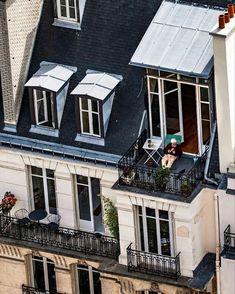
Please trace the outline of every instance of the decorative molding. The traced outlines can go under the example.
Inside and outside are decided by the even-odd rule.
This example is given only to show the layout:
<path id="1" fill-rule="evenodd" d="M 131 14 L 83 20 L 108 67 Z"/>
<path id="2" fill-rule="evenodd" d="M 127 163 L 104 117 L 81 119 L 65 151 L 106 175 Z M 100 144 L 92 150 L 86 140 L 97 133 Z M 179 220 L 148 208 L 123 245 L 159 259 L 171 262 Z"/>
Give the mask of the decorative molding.
<path id="1" fill-rule="evenodd" d="M 23 259 L 23 256 L 20 249 L 18 247 L 4 244 L 0 244 L 0 255 L 3 256 L 12 258 L 16 258 Z"/>

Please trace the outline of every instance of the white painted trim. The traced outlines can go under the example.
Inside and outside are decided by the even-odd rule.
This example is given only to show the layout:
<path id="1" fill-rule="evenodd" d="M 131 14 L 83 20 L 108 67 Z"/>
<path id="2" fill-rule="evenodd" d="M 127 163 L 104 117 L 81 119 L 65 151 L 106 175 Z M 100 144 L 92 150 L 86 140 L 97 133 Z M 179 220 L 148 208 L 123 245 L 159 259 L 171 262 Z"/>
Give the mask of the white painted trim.
<path id="1" fill-rule="evenodd" d="M 49 127 L 37 125 L 35 126 L 36 125 L 31 125 L 31 127 L 29 131 L 30 132 L 34 133 L 48 136 L 59 137 L 59 131 L 58 129 L 54 129 Z"/>
<path id="2" fill-rule="evenodd" d="M 102 146 L 105 146 L 105 142 L 104 138 L 94 137 L 88 135 L 82 134 L 77 134 L 75 140 L 75 141 L 91 144 Z"/>
<path id="3" fill-rule="evenodd" d="M 81 26 L 80 23 L 76 22 L 70 22 L 63 19 L 57 19 L 55 18 L 53 23 L 51 24 L 54 26 L 70 29 L 78 30 L 79 31 L 81 30 Z"/>

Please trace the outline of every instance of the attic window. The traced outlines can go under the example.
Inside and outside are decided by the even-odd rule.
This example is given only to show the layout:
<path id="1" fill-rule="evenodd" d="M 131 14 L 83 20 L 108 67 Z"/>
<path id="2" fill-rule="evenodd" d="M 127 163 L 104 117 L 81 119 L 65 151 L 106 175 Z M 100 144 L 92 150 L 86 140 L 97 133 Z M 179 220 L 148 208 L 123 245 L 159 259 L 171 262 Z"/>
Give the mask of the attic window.
<path id="1" fill-rule="evenodd" d="M 77 0 L 57 0 L 57 8 L 58 18 L 61 19 L 71 21 L 79 22 L 79 4 Z"/>
<path id="2" fill-rule="evenodd" d="M 76 68 L 74 67 L 58 64 L 46 62 L 42 62 L 40 65 L 40 69 L 33 75 L 25 85 L 29 90 L 29 100 L 30 106 L 31 122 L 32 126 L 31 131 L 38 132 L 42 134 L 53 135 L 58 136 L 58 132 L 54 133 L 50 130 L 59 130 L 67 94 L 69 84 L 69 80 L 72 74 L 76 72 Z"/>
<path id="3" fill-rule="evenodd" d="M 115 92 L 115 88 L 122 79 L 122 76 L 100 72 L 96 71 L 88 70 L 84 78 L 70 94 L 75 95 L 75 108 L 78 134 L 76 140 L 83 141 L 96 144 L 99 144 L 97 140 L 91 140 L 85 139 L 85 136 L 94 137 L 104 139 L 107 131 Z"/>

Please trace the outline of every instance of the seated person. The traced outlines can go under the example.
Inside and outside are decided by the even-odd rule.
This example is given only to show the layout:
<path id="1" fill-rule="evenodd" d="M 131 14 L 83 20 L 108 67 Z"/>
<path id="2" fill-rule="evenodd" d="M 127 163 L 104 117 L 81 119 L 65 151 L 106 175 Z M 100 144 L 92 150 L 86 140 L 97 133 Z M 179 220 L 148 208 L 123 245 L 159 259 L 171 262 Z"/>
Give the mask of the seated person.
<path id="1" fill-rule="evenodd" d="M 168 168 L 170 169 L 174 162 L 177 158 L 177 157 L 181 155 L 182 153 L 181 145 L 177 145 L 177 140 L 174 138 L 172 138 L 171 141 L 171 143 L 167 145 L 164 149 L 164 154 L 165 154 L 163 158 L 162 159 L 162 168 Z"/>

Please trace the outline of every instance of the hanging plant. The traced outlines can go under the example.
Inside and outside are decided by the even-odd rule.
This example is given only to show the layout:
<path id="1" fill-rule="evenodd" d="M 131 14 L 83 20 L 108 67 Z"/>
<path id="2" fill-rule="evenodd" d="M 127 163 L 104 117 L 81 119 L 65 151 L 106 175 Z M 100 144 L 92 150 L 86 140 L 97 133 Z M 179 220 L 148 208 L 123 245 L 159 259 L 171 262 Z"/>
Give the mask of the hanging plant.
<path id="1" fill-rule="evenodd" d="M 113 203 L 109 198 L 102 196 L 102 198 L 104 202 L 104 222 L 105 224 L 108 228 L 112 236 L 116 238 L 117 239 L 119 239 L 119 230 L 118 215 L 117 210 Z"/>
<path id="2" fill-rule="evenodd" d="M 16 203 L 17 199 L 15 198 L 14 194 L 13 194 L 10 192 L 6 192 L 1 202 L 1 211 L 4 213 L 9 213 L 10 211 Z"/>

